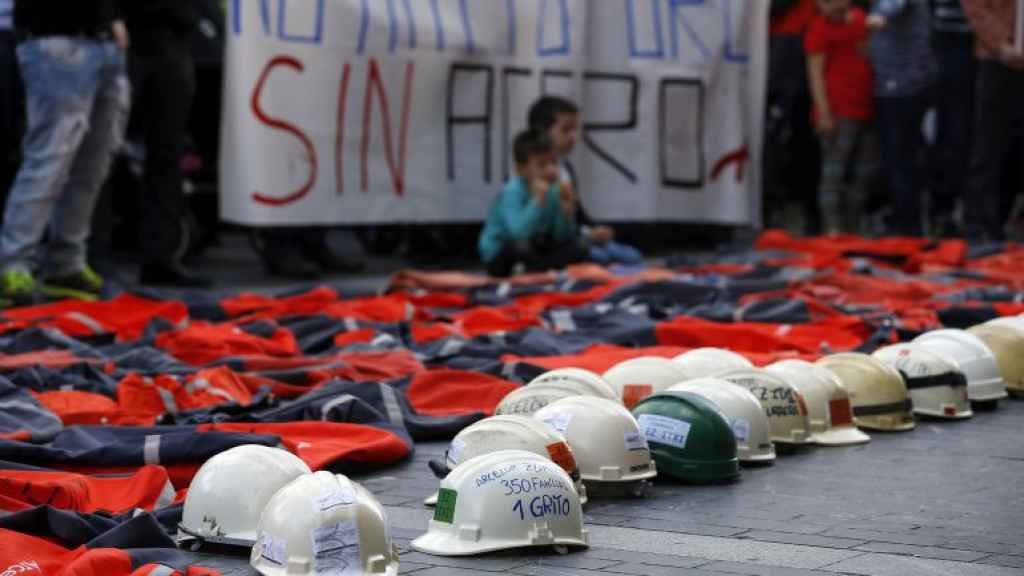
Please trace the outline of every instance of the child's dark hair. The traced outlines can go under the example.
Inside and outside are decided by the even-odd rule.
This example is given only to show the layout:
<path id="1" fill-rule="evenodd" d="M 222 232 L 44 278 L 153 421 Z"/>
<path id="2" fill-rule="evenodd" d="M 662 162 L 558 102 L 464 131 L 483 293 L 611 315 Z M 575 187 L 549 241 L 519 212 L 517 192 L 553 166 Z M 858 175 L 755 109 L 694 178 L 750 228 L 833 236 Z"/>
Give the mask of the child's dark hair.
<path id="1" fill-rule="evenodd" d="M 550 154 L 554 152 L 554 144 L 545 132 L 539 129 L 534 128 L 530 128 L 518 134 L 514 140 L 513 151 L 514 159 L 517 164 L 525 164 L 529 162 L 532 157 L 543 154 Z"/>
<path id="2" fill-rule="evenodd" d="M 550 129 L 557 121 L 559 116 L 565 114 L 570 114 L 575 115 L 579 113 L 579 108 L 575 103 L 567 99 L 557 96 L 546 95 L 540 98 L 531 106 L 528 115 L 528 123 L 531 128 L 546 131 Z"/>

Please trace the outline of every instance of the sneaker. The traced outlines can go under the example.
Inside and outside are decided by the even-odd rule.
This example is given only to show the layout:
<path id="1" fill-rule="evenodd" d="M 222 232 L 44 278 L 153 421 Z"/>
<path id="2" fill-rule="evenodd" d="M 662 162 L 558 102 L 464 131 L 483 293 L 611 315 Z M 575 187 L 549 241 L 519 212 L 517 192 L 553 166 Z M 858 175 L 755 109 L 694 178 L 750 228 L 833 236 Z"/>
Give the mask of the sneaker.
<path id="1" fill-rule="evenodd" d="M 49 298 L 62 299 L 66 298 L 91 301 L 97 300 L 101 294 L 104 283 L 103 278 L 87 265 L 79 272 L 66 276 L 46 279 L 42 290 L 43 294 Z"/>
<path id="2" fill-rule="evenodd" d="M 34 304 L 35 302 L 36 283 L 32 275 L 27 272 L 16 270 L 9 270 L 4 272 L 0 277 L 0 296 L 5 300 L 4 304 L 18 306 Z"/>

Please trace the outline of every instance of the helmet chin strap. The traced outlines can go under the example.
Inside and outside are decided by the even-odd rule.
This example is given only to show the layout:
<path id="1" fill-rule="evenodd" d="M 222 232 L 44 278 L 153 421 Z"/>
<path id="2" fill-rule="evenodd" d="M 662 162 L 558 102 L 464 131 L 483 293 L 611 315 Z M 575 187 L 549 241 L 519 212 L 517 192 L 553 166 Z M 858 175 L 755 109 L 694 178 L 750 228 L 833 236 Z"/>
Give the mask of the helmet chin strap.
<path id="1" fill-rule="evenodd" d="M 447 464 L 438 460 L 429 460 L 428 466 L 435 476 L 440 480 L 442 480 L 448 476 L 451 471 Z"/>

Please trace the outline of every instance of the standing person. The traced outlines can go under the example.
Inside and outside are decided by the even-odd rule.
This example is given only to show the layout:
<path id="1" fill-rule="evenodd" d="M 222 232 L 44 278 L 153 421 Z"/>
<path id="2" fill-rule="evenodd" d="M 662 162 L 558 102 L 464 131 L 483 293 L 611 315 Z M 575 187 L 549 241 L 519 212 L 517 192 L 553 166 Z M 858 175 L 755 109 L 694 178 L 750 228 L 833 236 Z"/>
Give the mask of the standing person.
<path id="1" fill-rule="evenodd" d="M 974 55 L 974 37 L 959 0 L 931 0 L 933 41 L 938 67 L 934 101 L 937 113 L 937 129 L 934 155 L 930 167 L 932 174 L 932 234 L 942 237 L 958 237 L 963 233 L 953 219 L 957 201 L 965 193 L 972 141 L 976 61 Z"/>
<path id="2" fill-rule="evenodd" d="M 1003 241 L 1006 237 L 1004 227 L 1006 216 L 1000 209 L 1000 198 L 1004 184 L 1004 165 L 1012 148 L 1014 139 L 1024 136 L 1024 60 L 1024 53 L 1015 47 L 1017 0 L 961 0 L 964 10 L 975 32 L 978 68 L 972 156 L 964 205 L 965 226 L 968 239 L 975 242 Z"/>
<path id="3" fill-rule="evenodd" d="M 806 56 L 803 43 L 805 33 L 816 15 L 815 0 L 772 0 L 771 7 L 765 161 L 766 222 L 773 227 L 784 227 L 784 211 L 778 209 L 794 201 L 799 204 L 803 213 L 804 233 L 814 235 L 821 234 L 822 227 L 817 195 L 821 177 L 821 147 L 811 121 L 811 96 L 806 74 Z"/>
<path id="4" fill-rule="evenodd" d="M 209 280 L 194 275 L 185 269 L 181 261 L 189 244 L 188 207 L 183 187 L 180 162 L 184 150 L 188 118 L 195 91 L 195 74 L 191 43 L 196 19 L 191 0 L 129 0 L 123 3 L 127 24 L 135 40 L 132 46 L 130 68 L 145 136 L 146 157 L 140 240 L 143 256 L 139 280 L 141 284 L 187 287 L 201 287 L 210 285 Z"/>
<path id="5" fill-rule="evenodd" d="M 92 214 L 100 188 L 106 178 L 114 153 L 121 142 L 130 101 L 129 86 L 124 71 L 128 36 L 123 22 L 117 18 L 116 0 L 23 0 L 16 3 L 14 15 L 15 28 L 19 37 L 18 58 L 26 90 L 27 130 L 23 145 L 23 159 L 6 204 L 0 240 L 0 294 L 18 305 L 34 301 L 36 293 L 36 252 L 39 247 L 45 294 L 54 297 L 96 298 L 102 290 L 103 280 L 85 261 Z M 41 244 L 48 227 L 50 232 L 46 246 Z"/>
<path id="6" fill-rule="evenodd" d="M 878 30 L 871 39 L 871 60 L 875 74 L 875 93 L 877 101 L 877 122 L 881 144 L 882 170 L 892 201 L 891 233 L 907 236 L 921 236 L 923 232 L 921 203 L 922 181 L 918 154 L 923 148 L 922 124 L 928 107 L 937 69 L 931 42 L 931 20 L 927 0 L 875 0 L 869 20 Z"/>
<path id="7" fill-rule="evenodd" d="M 24 105 L 23 90 L 17 63 L 16 48 L 16 38 L 13 28 L 13 20 L 14 0 L 0 0 L 0 199 L 4 200 L 16 174 L 20 160 L 20 142 L 24 129 Z"/>
<path id="8" fill-rule="evenodd" d="M 358 259 L 346 257 L 336 253 L 328 242 L 329 228 L 314 226 L 290 228 L 271 228 L 264 231 L 256 232 L 260 246 L 259 250 L 267 272 L 274 276 L 296 279 L 315 279 L 326 273 L 354 273 L 365 269 L 366 263 Z"/>
<path id="9" fill-rule="evenodd" d="M 877 173 L 877 144 L 871 122 L 874 113 L 872 68 L 865 54 L 869 33 L 866 15 L 862 9 L 852 6 L 850 0 L 817 0 L 819 14 L 813 21 L 805 37 L 805 48 L 808 54 L 808 73 L 814 105 L 814 120 L 822 145 L 822 176 L 819 199 L 826 234 L 863 232 L 862 216 L 868 193 Z M 853 177 L 852 185 L 846 186 L 847 175 Z"/>

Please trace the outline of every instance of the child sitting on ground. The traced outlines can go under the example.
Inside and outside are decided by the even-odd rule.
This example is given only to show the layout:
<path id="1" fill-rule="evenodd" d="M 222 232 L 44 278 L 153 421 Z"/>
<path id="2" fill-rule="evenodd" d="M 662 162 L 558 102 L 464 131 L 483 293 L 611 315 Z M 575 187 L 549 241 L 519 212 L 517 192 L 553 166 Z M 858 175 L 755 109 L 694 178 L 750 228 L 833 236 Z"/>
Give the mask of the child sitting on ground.
<path id="1" fill-rule="evenodd" d="M 583 209 L 574 172 L 568 160 L 575 146 L 579 128 L 579 109 L 573 102 L 557 96 L 543 96 L 532 105 L 528 114 L 528 121 L 530 128 L 545 131 L 554 144 L 559 163 L 559 178 L 561 187 L 575 198 L 575 210 L 576 218 L 581 227 L 581 236 L 587 243 L 590 260 L 600 264 L 620 264 L 633 265 L 641 263 L 643 259 L 642 254 L 633 247 L 615 242 L 615 232 L 611 227 L 595 225 Z"/>
<path id="2" fill-rule="evenodd" d="M 575 214 L 577 205 L 570 191 L 558 186 L 558 164 L 553 143 L 543 131 L 528 130 L 515 137 L 514 154 L 517 176 L 509 180 L 493 205 L 479 240 L 478 248 L 488 273 L 495 277 L 506 277 L 518 269 L 537 271 L 560 269 L 587 259 L 586 247 L 579 241 Z"/>

